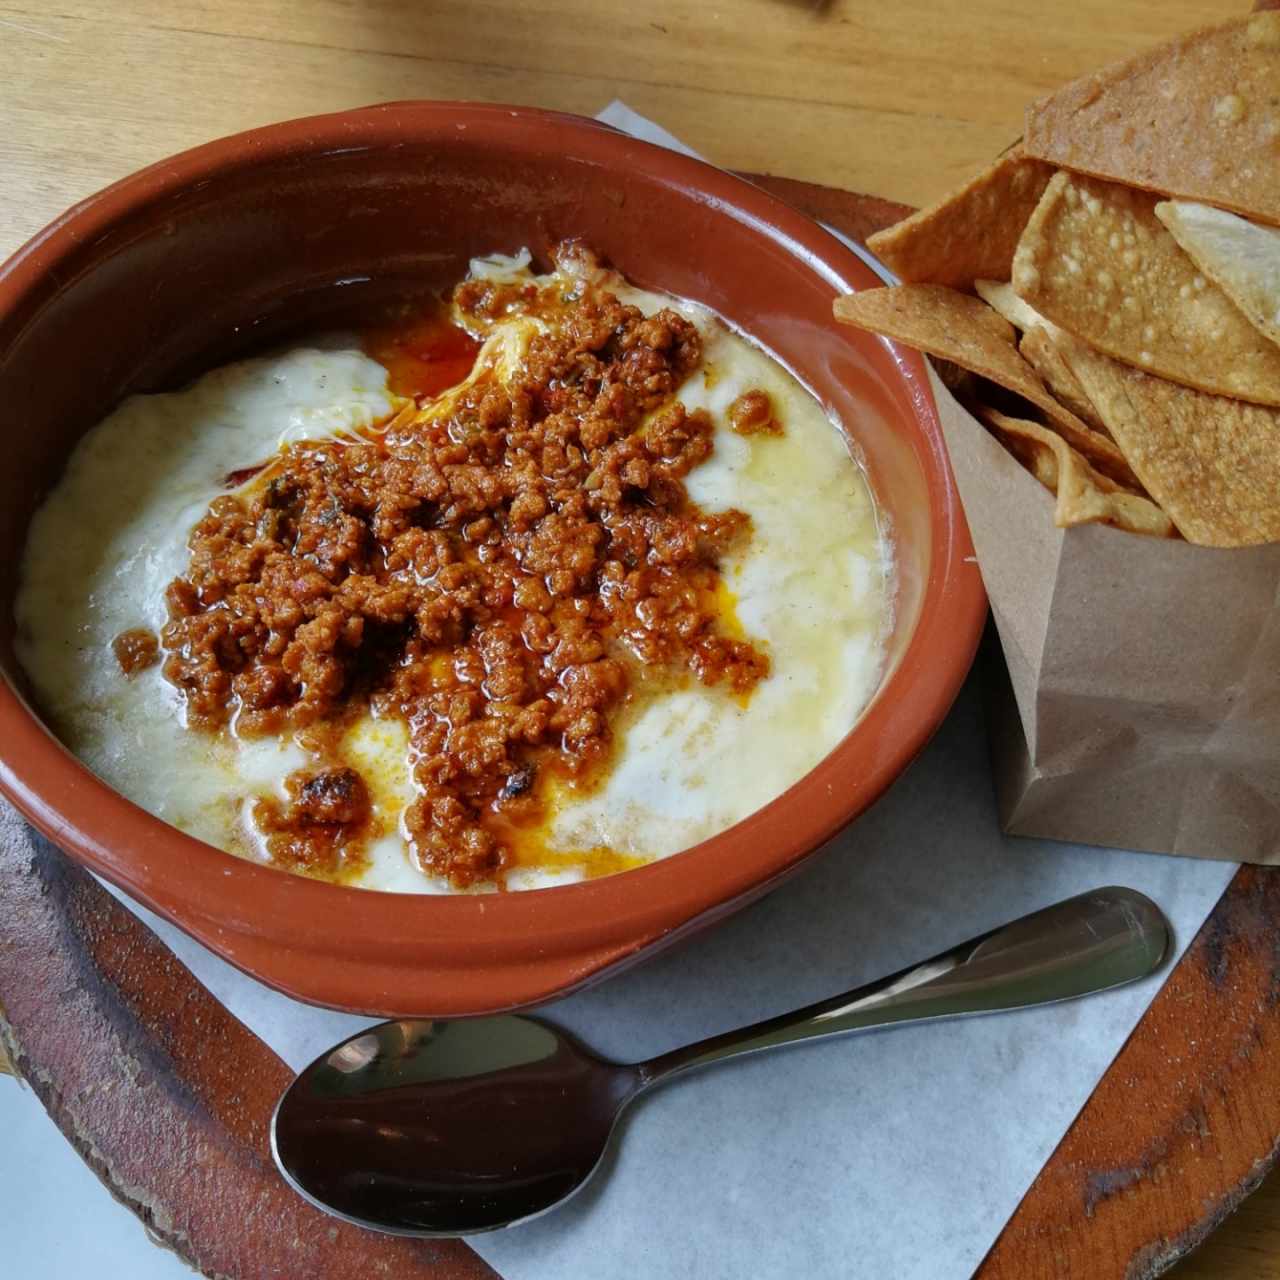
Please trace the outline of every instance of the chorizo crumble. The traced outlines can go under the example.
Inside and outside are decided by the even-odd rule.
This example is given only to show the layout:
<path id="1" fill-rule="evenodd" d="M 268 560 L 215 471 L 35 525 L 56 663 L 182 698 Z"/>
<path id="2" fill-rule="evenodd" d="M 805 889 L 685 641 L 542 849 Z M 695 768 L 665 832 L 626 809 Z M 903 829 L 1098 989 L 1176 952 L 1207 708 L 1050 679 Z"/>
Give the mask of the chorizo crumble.
<path id="1" fill-rule="evenodd" d="M 253 817 L 274 862 L 299 869 L 328 870 L 338 864 L 347 848 L 368 836 L 371 819 L 369 796 L 363 779 L 354 769 L 338 766 L 311 772 L 301 769 L 284 780 L 289 803 L 286 807 L 273 798 L 260 798 L 253 807 Z"/>
<path id="2" fill-rule="evenodd" d="M 112 649 L 120 669 L 126 676 L 131 677 L 154 665 L 160 660 L 159 641 L 153 632 L 145 628 L 135 628 L 121 633 L 113 640 Z"/>
<path id="3" fill-rule="evenodd" d="M 782 427 L 774 416 L 772 402 L 767 392 L 756 388 L 741 393 L 730 405 L 727 414 L 732 429 L 740 435 L 749 436 L 759 434 L 782 435 Z"/>
<path id="4" fill-rule="evenodd" d="M 590 786 L 607 767 L 618 712 L 646 683 L 691 677 L 744 697 L 770 670 L 765 653 L 722 629 L 721 555 L 751 531 L 742 511 L 705 512 L 689 498 L 683 479 L 713 452 L 713 423 L 705 411 L 687 411 L 673 393 L 701 363 L 701 340 L 695 326 L 669 308 L 648 317 L 564 264 L 584 261 L 576 247 L 560 256 L 561 273 L 532 285 L 468 279 L 452 292 L 453 328 L 440 310 L 434 322 L 462 382 L 440 397 L 436 386 L 375 430 L 356 437 L 289 444 L 241 492 L 218 497 L 190 534 L 190 566 L 168 586 L 163 673 L 183 694 L 190 728 L 249 736 L 295 731 L 322 766 L 290 777 L 287 803 L 259 800 L 253 813 L 270 857 L 281 864 L 326 875 L 356 857 L 370 830 L 370 803 L 362 777 L 325 750 L 352 715 L 366 709 L 407 723 L 416 794 L 402 822 L 418 866 L 461 887 L 496 881 L 516 862 L 516 837 L 546 819 L 549 779 Z M 479 337 L 512 316 L 524 318 L 522 357 L 504 365 L 490 344 L 458 364 L 459 329 Z M 773 419 L 767 396 L 745 417 Z M 426 332 L 421 310 L 408 323 L 419 339 Z"/>

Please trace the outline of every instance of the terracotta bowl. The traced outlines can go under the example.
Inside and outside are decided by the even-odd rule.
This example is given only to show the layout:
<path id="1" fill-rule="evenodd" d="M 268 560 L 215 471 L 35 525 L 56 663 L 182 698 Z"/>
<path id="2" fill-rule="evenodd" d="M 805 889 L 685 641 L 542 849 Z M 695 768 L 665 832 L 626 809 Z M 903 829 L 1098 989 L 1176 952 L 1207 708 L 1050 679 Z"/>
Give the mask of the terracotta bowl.
<path id="1" fill-rule="evenodd" d="M 882 793 L 935 732 L 970 666 L 986 605 L 920 358 L 831 321 L 835 295 L 878 283 L 856 256 L 816 224 L 742 180 L 583 119 L 532 110 L 466 104 L 406 103 L 294 121 L 216 141 L 140 172 L 75 207 L 30 242 L 0 270 L 0 401 L 5 413 L 5 460 L 0 487 L 0 787 L 31 822 L 69 853 L 261 981 L 306 1001 L 368 1013 L 462 1015 L 529 1005 L 598 978 L 730 913 L 776 885 Z M 764 809 L 717 837 L 655 865 L 580 885 L 504 895 L 444 897 L 374 893 L 309 881 L 237 859 L 176 831 L 116 794 L 79 764 L 40 723 L 13 655 L 13 589 L 28 520 L 81 434 L 129 392 L 165 388 L 233 355 L 410 289 L 456 281 L 471 255 L 526 246 L 541 254 L 566 235 L 579 235 L 636 282 L 705 302 L 780 356 L 852 432 L 897 546 L 899 589 L 889 671 L 865 717 L 816 769 Z"/>

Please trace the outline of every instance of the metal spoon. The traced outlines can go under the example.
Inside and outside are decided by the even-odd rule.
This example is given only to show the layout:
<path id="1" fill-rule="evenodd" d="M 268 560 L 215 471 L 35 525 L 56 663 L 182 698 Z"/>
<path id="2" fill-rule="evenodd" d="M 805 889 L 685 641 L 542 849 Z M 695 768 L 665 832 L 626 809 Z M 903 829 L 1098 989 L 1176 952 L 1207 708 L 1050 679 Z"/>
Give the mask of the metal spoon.
<path id="1" fill-rule="evenodd" d="M 843 995 L 628 1066 L 600 1060 L 555 1027 L 518 1015 L 455 1021 L 406 1020 L 383 1023 L 346 1040 L 305 1069 L 278 1103 L 271 1127 L 272 1152 L 284 1177 L 308 1200 L 343 1219 L 377 1230 L 416 1236 L 456 1236 L 522 1223 L 566 1200 L 588 1180 L 601 1161 L 619 1114 L 640 1092 L 679 1073 L 723 1059 L 804 1040 L 911 1022 L 1012 1009 L 1076 997 L 1142 978 L 1159 968 L 1170 943 L 1169 926 L 1155 903 L 1129 888 L 1103 888 L 1034 913 L 922 963 Z"/>

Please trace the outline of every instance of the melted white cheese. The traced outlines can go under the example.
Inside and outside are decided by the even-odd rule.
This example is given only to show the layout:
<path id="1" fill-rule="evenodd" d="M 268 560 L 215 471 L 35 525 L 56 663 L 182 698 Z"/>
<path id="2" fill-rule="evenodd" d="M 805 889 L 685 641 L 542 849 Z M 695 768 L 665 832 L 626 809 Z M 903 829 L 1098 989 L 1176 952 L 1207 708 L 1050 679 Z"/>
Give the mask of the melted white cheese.
<path id="1" fill-rule="evenodd" d="M 686 478 L 690 495 L 707 511 L 737 506 L 753 517 L 752 540 L 722 566 L 745 634 L 768 651 L 773 670 L 742 706 L 725 692 L 696 683 L 655 697 L 630 719 L 605 785 L 585 798 L 567 791 L 550 831 L 551 846 L 570 851 L 602 845 L 645 858 L 665 857 L 723 830 L 777 796 L 819 762 L 851 728 L 879 683 L 891 606 L 891 561 L 864 478 L 843 437 L 810 394 L 766 354 L 695 304 L 642 292 L 611 278 L 609 288 L 646 312 L 673 305 L 704 335 L 704 364 L 677 393 L 688 409 L 707 408 L 716 424 L 715 453 Z M 50 724 L 93 771 L 145 809 L 216 846 L 258 857 L 247 815 L 258 795 L 284 796 L 283 779 L 308 761 L 291 740 L 212 738 L 185 730 L 179 697 L 155 667 L 127 680 L 114 659 L 110 643 L 121 632 L 141 625 L 158 632 L 165 622 L 164 588 L 186 568 L 186 537 L 232 470 L 264 461 L 283 441 L 337 435 L 385 416 L 393 408 L 382 367 L 354 350 L 308 349 L 224 367 L 179 393 L 131 398 L 84 438 L 30 528 L 17 604 L 17 649 Z M 400 830 L 400 813 L 412 796 L 404 725 L 366 718 L 353 729 L 343 752 L 366 778 L 385 834 L 374 843 L 360 886 L 399 892 L 448 892 L 448 885 L 415 869 Z M 743 437 L 729 429 L 725 410 L 738 395 L 755 387 L 769 392 L 784 435 Z M 520 869 L 508 878 L 512 888 L 538 887 L 580 878 L 582 871 Z M 505 366 L 533 322 L 514 316 L 489 350 Z M 507 279 L 527 277 L 528 257 L 477 260 L 472 272 Z"/>
<path id="2" fill-rule="evenodd" d="M 306 762 L 299 747 L 274 741 L 217 741 L 185 729 L 180 698 L 156 666 L 126 680 L 114 658 L 110 644 L 123 631 L 143 626 L 158 633 L 167 619 L 164 589 L 186 569 L 188 532 L 225 487 L 228 471 L 264 462 L 287 440 L 333 436 L 376 421 L 391 411 L 384 368 L 355 351 L 298 350 L 283 356 L 239 363 L 213 371 L 180 393 L 131 397 L 79 442 L 59 483 L 36 513 L 27 538 L 16 605 L 16 648 L 50 726 L 94 772 L 144 809 L 224 849 L 238 844 L 240 802 L 247 791 L 275 790 L 286 774 Z"/>
<path id="3" fill-rule="evenodd" d="M 707 511 L 736 507 L 752 517 L 752 537 L 743 550 L 722 559 L 723 578 L 736 599 L 736 613 L 747 636 L 768 651 L 772 671 L 743 706 L 724 692 L 695 683 L 652 699 L 627 729 L 624 748 L 601 791 L 563 809 L 551 827 L 554 843 L 570 848 L 600 844 L 641 856 L 667 856 L 722 831 L 776 797 L 815 766 L 851 728 L 879 682 L 888 620 L 887 558 L 867 484 L 839 430 L 827 419 L 818 403 L 787 371 L 701 306 L 609 282 L 610 290 L 647 313 L 672 306 L 698 327 L 703 337 L 703 366 L 677 392 L 687 409 L 707 409 L 716 425 L 714 453 L 684 479 L 691 498 Z M 743 437 L 729 428 L 726 412 L 738 395 L 757 388 L 768 392 L 785 434 Z"/>

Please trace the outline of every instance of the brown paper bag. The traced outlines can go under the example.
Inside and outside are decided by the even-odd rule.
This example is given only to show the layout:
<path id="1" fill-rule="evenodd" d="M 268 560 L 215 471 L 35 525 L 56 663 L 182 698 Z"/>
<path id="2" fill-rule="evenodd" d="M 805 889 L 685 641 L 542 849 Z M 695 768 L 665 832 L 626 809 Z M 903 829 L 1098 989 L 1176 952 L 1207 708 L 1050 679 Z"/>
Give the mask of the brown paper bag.
<path id="1" fill-rule="evenodd" d="M 931 371 L 935 399 L 1009 671 L 1012 696 L 992 699 L 992 750 L 1001 823 L 1007 833 L 1209 858 L 1280 864 L 1280 544 L 1245 549 L 1213 549 L 1090 525 L 1063 530 L 1053 525 L 1053 498 L 946 390 Z"/>

